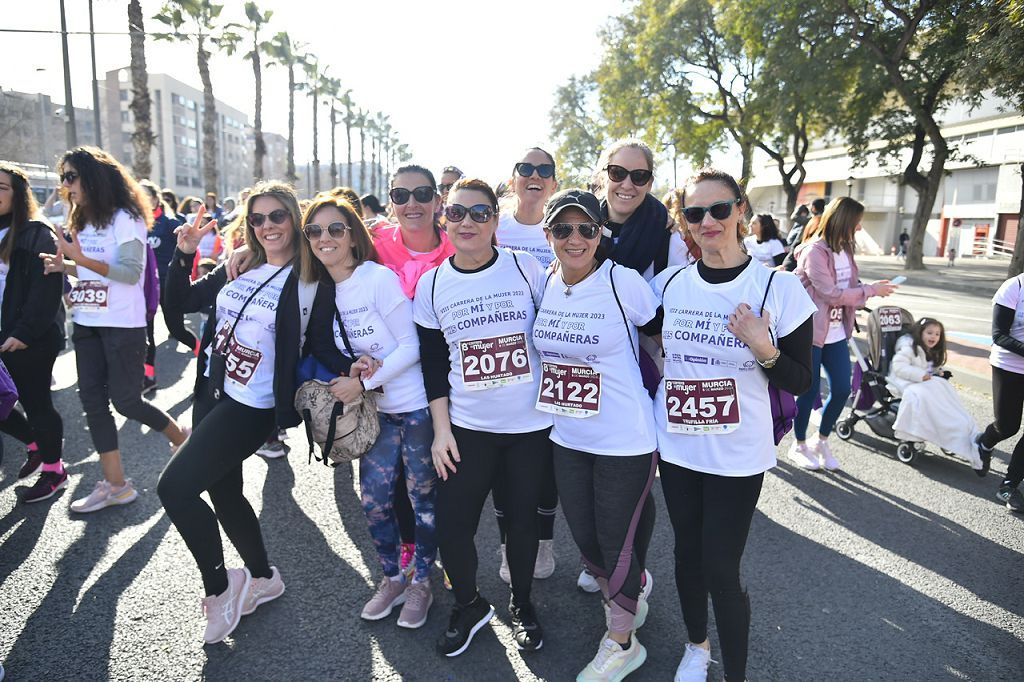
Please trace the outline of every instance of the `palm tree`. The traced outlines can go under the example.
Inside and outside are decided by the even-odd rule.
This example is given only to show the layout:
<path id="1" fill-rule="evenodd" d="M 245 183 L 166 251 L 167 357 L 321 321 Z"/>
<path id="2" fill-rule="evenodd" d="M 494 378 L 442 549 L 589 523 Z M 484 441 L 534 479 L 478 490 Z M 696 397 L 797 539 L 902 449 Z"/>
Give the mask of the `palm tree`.
<path id="1" fill-rule="evenodd" d="M 348 89 L 338 99 L 339 104 L 345 109 L 345 114 L 343 121 L 346 130 L 347 150 L 347 178 L 346 182 L 347 186 L 352 187 L 353 178 L 352 171 L 352 139 L 351 132 L 354 125 L 355 119 L 353 108 L 355 106 L 351 96 L 352 90 Z"/>
<path id="2" fill-rule="evenodd" d="M 205 191 L 216 192 L 218 178 L 217 163 L 216 107 L 209 67 L 210 52 L 206 48 L 208 42 L 217 45 L 220 38 L 217 22 L 223 7 L 208 0 L 167 0 L 154 19 L 171 28 L 171 32 L 153 34 L 157 40 L 178 41 L 189 41 L 195 46 L 199 73 L 202 82 L 204 95 L 202 128 L 203 140 L 203 170 Z M 183 31 L 187 24 L 189 31 Z"/>
<path id="3" fill-rule="evenodd" d="M 386 148 L 391 135 L 392 127 L 390 124 L 390 117 L 386 115 L 382 112 L 378 112 L 376 119 L 376 125 L 377 129 L 379 154 L 377 168 L 378 185 L 375 188 L 379 194 L 383 184 L 383 170 L 388 153 Z"/>
<path id="4" fill-rule="evenodd" d="M 336 126 L 338 122 L 337 114 L 339 113 L 337 109 L 338 99 L 341 88 L 341 83 L 340 79 L 323 76 L 321 84 L 321 91 L 327 100 L 324 105 L 329 103 L 330 107 L 331 154 L 330 174 L 332 187 L 338 186 L 338 172 L 336 160 Z"/>
<path id="5" fill-rule="evenodd" d="M 367 128 L 370 122 L 368 115 L 368 111 L 359 108 L 355 118 L 354 126 L 359 128 L 360 140 L 360 162 L 359 189 L 360 193 L 366 192 L 366 170 L 365 143 Z"/>
<path id="6" fill-rule="evenodd" d="M 318 56 L 312 53 L 307 53 L 302 58 L 302 65 L 306 75 L 306 82 L 304 86 L 307 90 L 312 99 L 313 125 L 313 150 L 312 168 L 313 174 L 313 193 L 319 192 L 321 188 L 320 181 L 320 168 L 318 152 L 318 108 L 321 83 L 327 69 L 321 70 Z"/>
<path id="7" fill-rule="evenodd" d="M 370 187 L 369 191 L 372 193 L 377 193 L 378 162 L 377 164 L 379 139 L 378 114 L 368 119 L 367 126 L 370 137 L 371 147 L 370 180 L 369 178 Z"/>
<path id="8" fill-rule="evenodd" d="M 271 19 L 273 11 L 261 12 L 254 1 L 245 2 L 244 10 L 249 23 L 245 25 L 231 23 L 226 26 L 227 31 L 222 35 L 221 46 L 230 55 L 234 53 L 241 41 L 241 35 L 233 31 L 248 32 L 252 42 L 250 51 L 244 55 L 244 58 L 251 61 L 254 75 L 255 87 L 254 142 L 253 177 L 254 183 L 264 178 L 264 159 L 266 155 L 266 146 L 262 129 L 262 83 L 261 52 L 268 50 L 268 44 L 260 41 L 260 32 Z"/>
<path id="9" fill-rule="evenodd" d="M 386 179 L 391 177 L 392 170 L 395 165 L 396 149 L 400 142 L 400 139 L 396 131 L 392 131 L 391 135 L 387 142 L 388 155 L 387 156 L 387 166 Z"/>
<path id="10" fill-rule="evenodd" d="M 298 181 L 295 166 L 294 143 L 294 131 L 295 109 L 294 93 L 297 87 L 295 77 L 295 67 L 300 64 L 299 53 L 302 47 L 299 43 L 292 41 L 287 32 L 278 32 L 265 47 L 270 59 L 267 66 L 282 66 L 288 69 L 288 99 L 289 107 L 286 170 L 286 180 L 293 185 Z"/>
<path id="11" fill-rule="evenodd" d="M 130 108 L 134 122 L 134 130 L 132 134 L 133 154 L 133 174 L 140 179 L 151 177 L 152 172 L 151 151 L 155 138 L 152 131 L 151 100 L 148 84 L 148 76 L 145 53 L 145 32 L 142 8 L 139 0 L 130 0 L 128 6 L 128 20 L 131 49 L 131 69 L 133 94 Z"/>
<path id="12" fill-rule="evenodd" d="M 396 146 L 396 160 L 397 164 L 403 164 L 411 160 L 413 156 L 407 143 L 402 143 Z"/>

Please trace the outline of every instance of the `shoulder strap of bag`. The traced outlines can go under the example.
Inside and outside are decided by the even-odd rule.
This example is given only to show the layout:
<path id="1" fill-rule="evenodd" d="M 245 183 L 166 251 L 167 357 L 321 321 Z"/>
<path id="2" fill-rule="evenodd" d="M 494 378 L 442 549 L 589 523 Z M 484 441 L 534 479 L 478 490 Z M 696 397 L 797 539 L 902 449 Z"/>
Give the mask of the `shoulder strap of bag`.
<path id="1" fill-rule="evenodd" d="M 763 316 L 764 309 L 766 302 L 770 289 L 772 282 L 777 271 L 773 269 L 770 274 L 769 278 L 761 304 L 760 308 L 759 315 Z M 771 331 L 771 327 L 769 325 L 769 333 L 772 339 L 774 345 L 775 339 Z"/>
<path id="2" fill-rule="evenodd" d="M 335 318 L 338 323 L 343 342 L 349 355 L 352 360 L 356 360 L 357 356 L 354 351 L 351 345 L 344 325 L 341 318 L 340 313 L 335 304 Z"/>
<path id="3" fill-rule="evenodd" d="M 663 288 L 662 297 L 662 301 L 664 301 L 664 296 L 670 283 L 686 268 L 684 267 L 679 267 L 681 268 L 671 275 L 666 282 Z M 762 309 L 763 307 L 763 301 L 762 303 Z"/>
<path id="4" fill-rule="evenodd" d="M 282 272 L 287 266 L 282 266 L 266 280 L 260 284 L 254 292 L 246 299 L 233 323 L 229 334 L 227 338 L 229 340 L 233 339 L 235 329 L 243 314 L 246 308 L 249 304 L 261 290 Z"/>
<path id="5" fill-rule="evenodd" d="M 443 265 L 444 261 L 435 268 L 432 281 L 431 294 L 431 307 L 440 325 L 440 318 L 437 313 L 435 301 L 436 285 L 437 280 L 440 269 Z"/>
<path id="6" fill-rule="evenodd" d="M 532 285 L 523 270 L 514 251 L 510 250 L 508 251 L 512 257 L 519 272 L 527 286 L 536 311 L 539 309 L 539 305 L 533 292 Z"/>
<path id="7" fill-rule="evenodd" d="M 627 318 L 617 292 L 613 275 L 616 264 L 613 262 L 609 271 L 609 277 L 613 294 L 623 320 L 626 329 L 630 347 L 639 366 L 639 357 L 632 341 L 630 330 L 630 324 Z"/>
<path id="8" fill-rule="evenodd" d="M 311 283 L 304 282 L 297 278 L 298 293 L 300 317 L 300 338 L 304 343 L 312 308 L 319 283 L 315 281 Z"/>

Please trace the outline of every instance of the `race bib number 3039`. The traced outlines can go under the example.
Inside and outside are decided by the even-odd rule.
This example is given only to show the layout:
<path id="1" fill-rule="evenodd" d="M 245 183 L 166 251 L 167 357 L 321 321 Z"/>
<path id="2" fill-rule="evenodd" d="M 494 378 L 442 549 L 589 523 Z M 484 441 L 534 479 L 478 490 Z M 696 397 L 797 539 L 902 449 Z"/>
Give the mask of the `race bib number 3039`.
<path id="1" fill-rule="evenodd" d="M 689 434 L 721 434 L 733 432 L 740 426 L 740 413 L 735 378 L 720 378 L 716 379 L 665 379 L 665 407 L 667 414 L 667 427 L 669 432 Z"/>
<path id="2" fill-rule="evenodd" d="M 515 333 L 503 336 L 463 341 L 459 342 L 461 357 L 461 369 L 464 386 L 468 390 L 482 390 L 519 383 L 530 382 L 532 378 L 525 333 Z"/>
<path id="3" fill-rule="evenodd" d="M 80 280 L 68 295 L 70 301 L 73 306 L 81 311 L 96 312 L 106 312 L 108 308 L 109 290 L 107 284 L 93 280 Z"/>
<path id="4" fill-rule="evenodd" d="M 578 418 L 587 418 L 598 414 L 600 410 L 601 386 L 601 373 L 591 368 L 582 366 L 543 362 L 541 384 L 536 409 L 553 414 Z"/>

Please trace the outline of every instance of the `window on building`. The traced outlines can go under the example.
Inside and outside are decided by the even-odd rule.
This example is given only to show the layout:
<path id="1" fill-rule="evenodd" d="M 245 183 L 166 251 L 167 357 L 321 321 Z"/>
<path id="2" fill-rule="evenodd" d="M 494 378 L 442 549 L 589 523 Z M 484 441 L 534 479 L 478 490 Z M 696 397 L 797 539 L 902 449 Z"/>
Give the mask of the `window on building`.
<path id="1" fill-rule="evenodd" d="M 128 101 L 130 97 L 128 90 L 123 89 L 119 91 L 119 95 L 120 101 Z"/>

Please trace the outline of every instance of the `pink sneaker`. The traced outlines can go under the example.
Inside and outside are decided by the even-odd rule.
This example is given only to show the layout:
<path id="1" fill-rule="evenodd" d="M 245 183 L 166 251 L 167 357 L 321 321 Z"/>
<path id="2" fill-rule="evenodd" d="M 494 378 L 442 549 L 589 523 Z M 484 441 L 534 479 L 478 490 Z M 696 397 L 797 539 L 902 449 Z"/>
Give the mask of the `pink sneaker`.
<path id="1" fill-rule="evenodd" d="M 808 446 L 806 442 L 794 441 L 788 452 L 789 458 L 798 466 L 804 469 L 813 471 L 820 469 L 816 451 Z"/>
<path id="2" fill-rule="evenodd" d="M 249 615 L 255 611 L 257 607 L 281 596 L 285 590 L 285 586 L 276 567 L 271 567 L 272 574 L 270 578 L 252 578 L 244 599 L 241 615 Z"/>
<path id="3" fill-rule="evenodd" d="M 209 596 L 202 599 L 202 607 L 208 621 L 203 640 L 208 644 L 212 644 L 220 642 L 233 632 L 237 626 L 241 617 L 243 604 L 250 582 L 250 574 L 246 568 L 240 569 L 228 569 L 228 588 L 220 595 Z"/>
<path id="4" fill-rule="evenodd" d="M 399 627 L 414 629 L 421 627 L 426 621 L 433 600 L 430 581 L 425 579 L 424 581 L 411 583 L 405 590 L 405 603 L 400 613 L 397 623 Z"/>
<path id="5" fill-rule="evenodd" d="M 404 604 L 407 599 L 405 579 L 393 580 L 384 575 L 374 595 L 366 604 L 361 613 L 361 619 L 374 621 L 380 620 L 390 615 L 394 607 Z"/>

